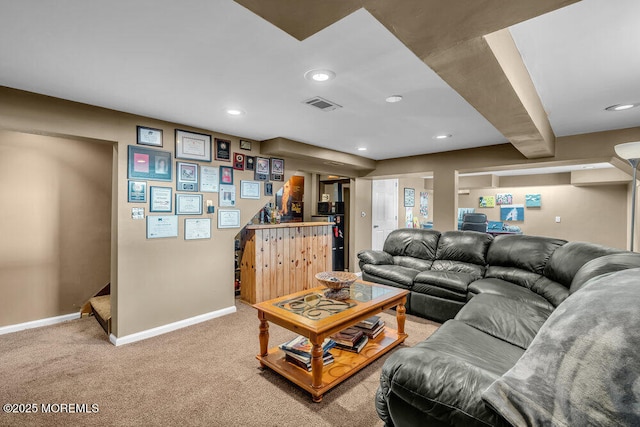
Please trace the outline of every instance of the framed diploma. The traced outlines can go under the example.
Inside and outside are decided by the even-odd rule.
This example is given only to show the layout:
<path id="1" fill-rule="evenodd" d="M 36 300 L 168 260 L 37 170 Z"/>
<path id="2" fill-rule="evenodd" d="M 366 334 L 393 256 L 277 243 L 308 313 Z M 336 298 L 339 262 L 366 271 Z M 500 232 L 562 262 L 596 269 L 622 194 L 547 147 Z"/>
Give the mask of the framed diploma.
<path id="1" fill-rule="evenodd" d="M 174 215 L 167 216 L 147 216 L 147 239 L 161 238 L 178 237 L 178 217 Z"/>
<path id="2" fill-rule="evenodd" d="M 194 163 L 176 162 L 176 191 L 190 191 L 194 192 L 198 191 L 198 165 Z"/>
<path id="3" fill-rule="evenodd" d="M 184 239 L 186 240 L 207 239 L 211 238 L 211 218 L 197 218 L 195 219 L 185 219 L 184 228 L 185 232 Z"/>
<path id="4" fill-rule="evenodd" d="M 216 139 L 216 150 L 215 159 L 223 161 L 231 161 L 230 153 L 230 149 L 231 143 L 229 140 Z"/>
<path id="5" fill-rule="evenodd" d="M 151 186 L 149 200 L 150 198 L 150 203 L 149 212 L 172 212 L 172 188 L 168 187 L 159 187 Z"/>
<path id="6" fill-rule="evenodd" d="M 240 210 L 220 209 L 218 212 L 218 228 L 240 228 Z"/>
<path id="7" fill-rule="evenodd" d="M 176 215 L 202 215 L 203 196 L 200 194 L 195 195 L 193 194 L 176 194 Z"/>
<path id="8" fill-rule="evenodd" d="M 150 127 L 137 126 L 137 144 L 142 145 L 154 146 L 161 147 L 163 146 L 163 132 L 161 129 L 149 128 Z"/>
<path id="9" fill-rule="evenodd" d="M 219 168 L 215 167 L 204 166 L 200 166 L 200 192 L 219 192 Z"/>
<path id="10" fill-rule="evenodd" d="M 128 148 L 128 179 L 135 179 L 165 181 L 172 181 L 172 169 L 171 164 L 172 160 L 170 152 L 131 145 Z"/>
<path id="11" fill-rule="evenodd" d="M 176 129 L 175 134 L 175 158 L 180 159 L 186 159 L 210 162 L 212 161 L 211 150 L 211 135 L 192 132 Z"/>
<path id="12" fill-rule="evenodd" d="M 219 194 L 219 207 L 230 207 L 235 206 L 235 185 L 227 185 L 221 184 Z"/>
<path id="13" fill-rule="evenodd" d="M 247 181 L 241 180 L 240 198 L 249 199 L 260 199 L 260 189 L 261 183 L 257 181 Z"/>
<path id="14" fill-rule="evenodd" d="M 269 173 L 270 169 L 269 164 L 269 159 L 267 158 L 256 157 L 256 160 L 254 176 L 254 180 L 259 181 L 269 181 Z"/>
<path id="15" fill-rule="evenodd" d="M 147 181 L 128 181 L 128 202 L 133 203 L 147 203 Z"/>

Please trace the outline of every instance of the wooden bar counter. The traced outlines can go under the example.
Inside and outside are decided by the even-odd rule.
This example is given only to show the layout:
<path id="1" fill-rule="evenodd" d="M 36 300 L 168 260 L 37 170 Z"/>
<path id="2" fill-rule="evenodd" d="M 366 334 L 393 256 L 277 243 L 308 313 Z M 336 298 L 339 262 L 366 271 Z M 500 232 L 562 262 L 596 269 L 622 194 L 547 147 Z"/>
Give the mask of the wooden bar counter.
<path id="1" fill-rule="evenodd" d="M 246 226 L 242 238 L 243 251 L 240 263 L 241 277 L 240 295 L 242 300 L 253 304 L 319 286 L 315 279 L 315 273 L 332 270 L 332 222 L 298 222 L 294 223 L 268 224 Z"/>

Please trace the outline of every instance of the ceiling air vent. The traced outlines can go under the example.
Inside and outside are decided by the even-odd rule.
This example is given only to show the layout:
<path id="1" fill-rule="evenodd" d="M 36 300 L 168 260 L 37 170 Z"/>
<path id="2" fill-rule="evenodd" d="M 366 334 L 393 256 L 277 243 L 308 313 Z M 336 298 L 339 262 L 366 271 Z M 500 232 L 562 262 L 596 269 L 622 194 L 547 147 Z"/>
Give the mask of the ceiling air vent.
<path id="1" fill-rule="evenodd" d="M 323 111 L 330 111 L 334 110 L 338 108 L 342 108 L 342 106 L 331 101 L 325 99 L 321 97 L 314 97 L 304 101 L 303 102 L 309 105 L 317 108 Z"/>

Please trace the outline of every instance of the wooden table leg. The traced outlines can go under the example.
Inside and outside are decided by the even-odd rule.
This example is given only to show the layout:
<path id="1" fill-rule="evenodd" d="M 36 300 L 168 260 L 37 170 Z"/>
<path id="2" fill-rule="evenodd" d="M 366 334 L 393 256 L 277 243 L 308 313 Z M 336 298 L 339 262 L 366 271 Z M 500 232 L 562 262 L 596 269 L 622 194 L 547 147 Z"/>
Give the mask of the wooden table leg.
<path id="1" fill-rule="evenodd" d="M 312 357 L 311 361 L 312 375 L 312 387 L 317 389 L 322 387 L 323 363 L 323 354 L 322 341 L 317 337 L 312 337 L 310 340 L 312 344 L 312 351 L 311 353 Z M 316 396 L 314 394 L 313 399 L 314 402 L 320 402 L 322 399 L 322 395 Z"/>
<path id="2" fill-rule="evenodd" d="M 399 337 L 406 338 L 407 335 L 404 330 L 406 317 L 406 310 L 405 305 L 406 301 L 406 297 L 397 305 L 396 309 L 398 334 Z"/>
<path id="3" fill-rule="evenodd" d="M 260 321 L 259 332 L 260 356 L 265 358 L 268 354 L 269 330 L 269 326 L 267 321 L 263 312 L 259 310 L 258 313 L 258 317 Z M 265 366 L 261 361 L 261 366 L 265 368 Z"/>

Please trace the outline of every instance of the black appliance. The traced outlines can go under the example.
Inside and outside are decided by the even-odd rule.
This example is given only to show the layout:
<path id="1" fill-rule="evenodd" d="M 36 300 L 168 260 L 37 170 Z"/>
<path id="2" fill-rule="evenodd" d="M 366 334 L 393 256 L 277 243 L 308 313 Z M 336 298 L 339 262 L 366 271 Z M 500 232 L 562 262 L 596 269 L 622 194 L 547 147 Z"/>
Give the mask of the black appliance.
<path id="1" fill-rule="evenodd" d="M 317 222 L 335 222 L 331 230 L 332 236 L 332 243 L 333 263 L 332 267 L 333 271 L 344 271 L 345 266 L 344 257 L 344 245 L 345 227 L 344 214 L 333 214 L 329 215 L 312 215 L 311 220 Z"/>

